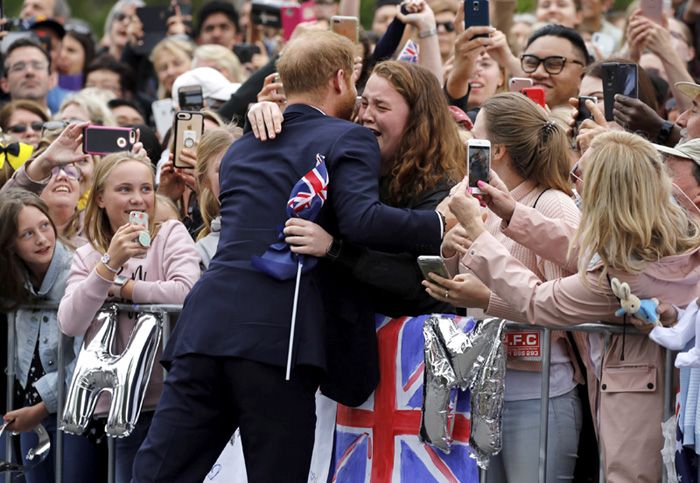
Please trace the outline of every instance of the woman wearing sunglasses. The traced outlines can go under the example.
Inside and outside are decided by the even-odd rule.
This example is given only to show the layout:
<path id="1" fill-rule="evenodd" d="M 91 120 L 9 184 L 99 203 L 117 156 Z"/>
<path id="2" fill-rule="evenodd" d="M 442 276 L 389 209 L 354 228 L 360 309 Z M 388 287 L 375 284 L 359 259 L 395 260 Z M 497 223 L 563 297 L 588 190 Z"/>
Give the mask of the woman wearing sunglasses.
<path id="1" fill-rule="evenodd" d="M 73 163 L 53 168 L 49 182 L 41 193 L 40 197 L 48 207 L 51 218 L 55 225 L 59 236 L 72 248 L 77 248 L 87 242 L 82 236 L 82 220 L 77 208 L 80 195 L 80 186 L 81 174 L 80 169 Z"/>
<path id="2" fill-rule="evenodd" d="M 5 105 L 0 111 L 0 129 L 6 133 L 20 141 L 37 148 L 41 137 L 43 124 L 49 120 L 48 116 L 44 109 L 38 104 L 30 100 L 15 100 Z"/>

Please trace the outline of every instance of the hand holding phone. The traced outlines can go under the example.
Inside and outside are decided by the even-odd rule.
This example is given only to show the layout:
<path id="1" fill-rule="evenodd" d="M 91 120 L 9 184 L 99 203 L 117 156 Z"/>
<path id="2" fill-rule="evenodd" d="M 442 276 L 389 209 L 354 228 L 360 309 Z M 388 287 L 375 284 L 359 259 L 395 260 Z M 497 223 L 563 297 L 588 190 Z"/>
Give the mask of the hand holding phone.
<path id="1" fill-rule="evenodd" d="M 602 64 L 603 74 L 603 89 L 605 109 L 605 119 L 610 122 L 614 120 L 614 115 L 613 111 L 616 94 L 621 94 L 627 97 L 638 98 L 638 79 L 637 64 L 633 63 L 627 63 L 609 62 Z"/>
<path id="2" fill-rule="evenodd" d="M 593 115 L 589 109 L 586 105 L 586 101 L 591 101 L 595 104 L 597 104 L 598 100 L 596 96 L 578 96 L 578 114 L 576 118 L 576 123 L 575 127 L 577 133 L 582 122 L 587 119 L 593 119 Z"/>
<path id="3" fill-rule="evenodd" d="M 489 179 L 489 173 L 491 166 L 491 145 L 490 141 L 483 139 L 473 139 L 468 141 L 467 150 L 469 179 L 468 184 L 468 189 L 471 194 L 484 194 L 482 190 L 478 187 L 478 182 L 481 181 L 488 183 Z"/>
<path id="4" fill-rule="evenodd" d="M 421 271 L 421 272 L 426 280 L 433 282 L 433 280 L 429 277 L 428 273 L 434 273 L 444 278 L 449 279 L 451 278 L 442 258 L 439 256 L 432 256 L 422 255 L 417 258 L 417 262 Z"/>

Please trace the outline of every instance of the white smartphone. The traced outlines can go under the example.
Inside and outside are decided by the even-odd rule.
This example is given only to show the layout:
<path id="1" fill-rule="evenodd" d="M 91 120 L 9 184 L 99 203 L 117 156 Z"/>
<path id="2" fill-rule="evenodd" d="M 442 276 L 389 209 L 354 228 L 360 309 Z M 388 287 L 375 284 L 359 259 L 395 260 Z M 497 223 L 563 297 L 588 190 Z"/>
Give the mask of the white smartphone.
<path id="1" fill-rule="evenodd" d="M 489 179 L 489 174 L 491 162 L 491 144 L 489 140 L 481 139 L 473 139 L 468 141 L 467 150 L 467 158 L 469 178 L 468 188 L 470 193 L 475 194 L 484 194 L 478 187 L 478 182 L 481 181 L 488 183 Z"/>
<path id="2" fill-rule="evenodd" d="M 172 127 L 175 110 L 173 100 L 170 98 L 154 101 L 152 104 L 152 111 L 157 131 L 161 139 L 164 139 L 168 130 Z"/>
<path id="3" fill-rule="evenodd" d="M 428 275 L 430 273 L 434 273 L 444 278 L 449 279 L 451 278 L 441 256 L 432 256 L 422 255 L 417 258 L 418 265 L 425 279 L 431 281 Z"/>
<path id="4" fill-rule="evenodd" d="M 533 83 L 532 79 L 528 78 L 518 77 L 514 77 L 509 80 L 509 92 L 521 92 L 523 88 L 532 87 Z"/>

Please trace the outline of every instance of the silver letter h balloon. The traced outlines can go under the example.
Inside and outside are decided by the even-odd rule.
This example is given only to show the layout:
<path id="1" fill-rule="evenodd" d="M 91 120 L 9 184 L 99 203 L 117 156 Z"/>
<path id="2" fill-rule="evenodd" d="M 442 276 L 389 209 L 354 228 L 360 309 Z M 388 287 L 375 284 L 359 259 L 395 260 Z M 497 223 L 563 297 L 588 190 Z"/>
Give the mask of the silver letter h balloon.
<path id="1" fill-rule="evenodd" d="M 117 332 L 118 313 L 117 306 L 113 305 L 99 312 L 97 319 L 103 323 L 89 344 L 84 344 L 78 358 L 61 423 L 61 429 L 69 433 L 80 435 L 84 432 L 93 413 L 100 394 L 104 391 L 111 393 L 111 402 L 105 432 L 110 437 L 126 437 L 131 433 L 139 416 L 162 334 L 162 318 L 159 314 L 147 313 L 140 314 L 124 351 L 118 355 L 113 355 L 112 350 Z"/>

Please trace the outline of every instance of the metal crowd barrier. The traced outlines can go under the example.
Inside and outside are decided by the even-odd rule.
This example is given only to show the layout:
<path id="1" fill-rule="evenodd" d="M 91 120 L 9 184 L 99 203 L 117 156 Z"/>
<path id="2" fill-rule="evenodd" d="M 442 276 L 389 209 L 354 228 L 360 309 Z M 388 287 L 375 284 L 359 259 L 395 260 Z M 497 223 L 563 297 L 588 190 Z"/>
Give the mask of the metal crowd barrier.
<path id="1" fill-rule="evenodd" d="M 141 312 L 161 314 L 163 320 L 162 335 L 162 348 L 166 345 L 170 335 L 171 323 L 171 314 L 177 314 L 182 310 L 182 305 L 146 304 L 117 304 L 119 311 Z M 8 412 L 13 406 L 13 393 L 15 374 L 15 335 L 14 314 L 8 314 L 7 344 L 7 384 L 6 403 Z M 58 405 L 56 414 L 57 420 L 57 426 L 63 411 L 65 399 L 65 363 L 63 355 L 63 349 L 66 337 L 62 335 L 59 339 L 57 364 L 58 372 L 58 384 L 57 393 Z M 57 429 L 54 445 L 55 465 L 55 483 L 63 483 L 63 431 Z M 107 436 L 108 456 L 108 483 L 115 483 L 115 439 Z M 29 304 L 21 306 L 21 309 L 57 310 L 58 306 L 54 304 Z M 8 437 L 6 441 L 6 448 L 5 461 L 12 461 L 13 455 L 13 448 L 12 439 Z M 5 475 L 5 483 L 11 483 L 13 474 L 8 471 Z"/>
<path id="2" fill-rule="evenodd" d="M 548 432 L 550 357 L 551 353 L 551 330 L 564 330 L 560 328 L 554 329 L 512 322 L 507 322 L 507 328 L 514 329 L 539 330 L 543 335 L 542 357 L 543 361 L 541 393 L 539 447 L 539 483 L 546 483 Z M 163 316 L 162 348 L 165 346 L 170 335 L 171 322 L 170 315 L 181 311 L 182 305 L 134 304 L 117 304 L 119 311 L 157 313 Z M 12 314 L 8 314 L 7 379 L 7 389 L 6 400 L 8 411 L 12 408 L 15 373 L 15 337 L 14 318 Z M 664 422 L 673 413 L 672 398 L 673 355 L 672 351 L 666 351 L 664 371 L 665 376 L 663 392 Z M 65 396 L 65 362 L 63 358 L 64 335 L 59 338 L 58 357 L 58 400 L 57 419 L 62 415 Z M 567 328 L 566 331 L 591 333 L 618 334 L 623 333 L 623 327 L 619 325 L 596 323 L 587 323 Z M 55 483 L 63 483 L 62 467 L 63 455 L 63 432 L 58 428 L 55 443 Z M 108 446 L 108 483 L 115 483 L 115 439 L 107 436 Z M 22 306 L 21 309 L 30 309 L 57 310 L 57 304 L 32 304 Z M 11 438 L 7 438 L 5 459 L 10 462 L 13 456 Z M 604 483 L 603 460 L 601 453 L 600 457 L 599 478 L 600 483 Z M 627 334 L 641 334 L 636 328 L 628 325 L 626 328 Z M 480 470 L 479 474 L 481 483 L 486 482 L 486 470 Z M 666 483 L 667 478 L 662 464 L 661 482 Z M 12 474 L 8 472 L 5 476 L 5 483 L 11 483 Z M 603 353 L 607 352 L 609 338 L 606 336 Z"/>

